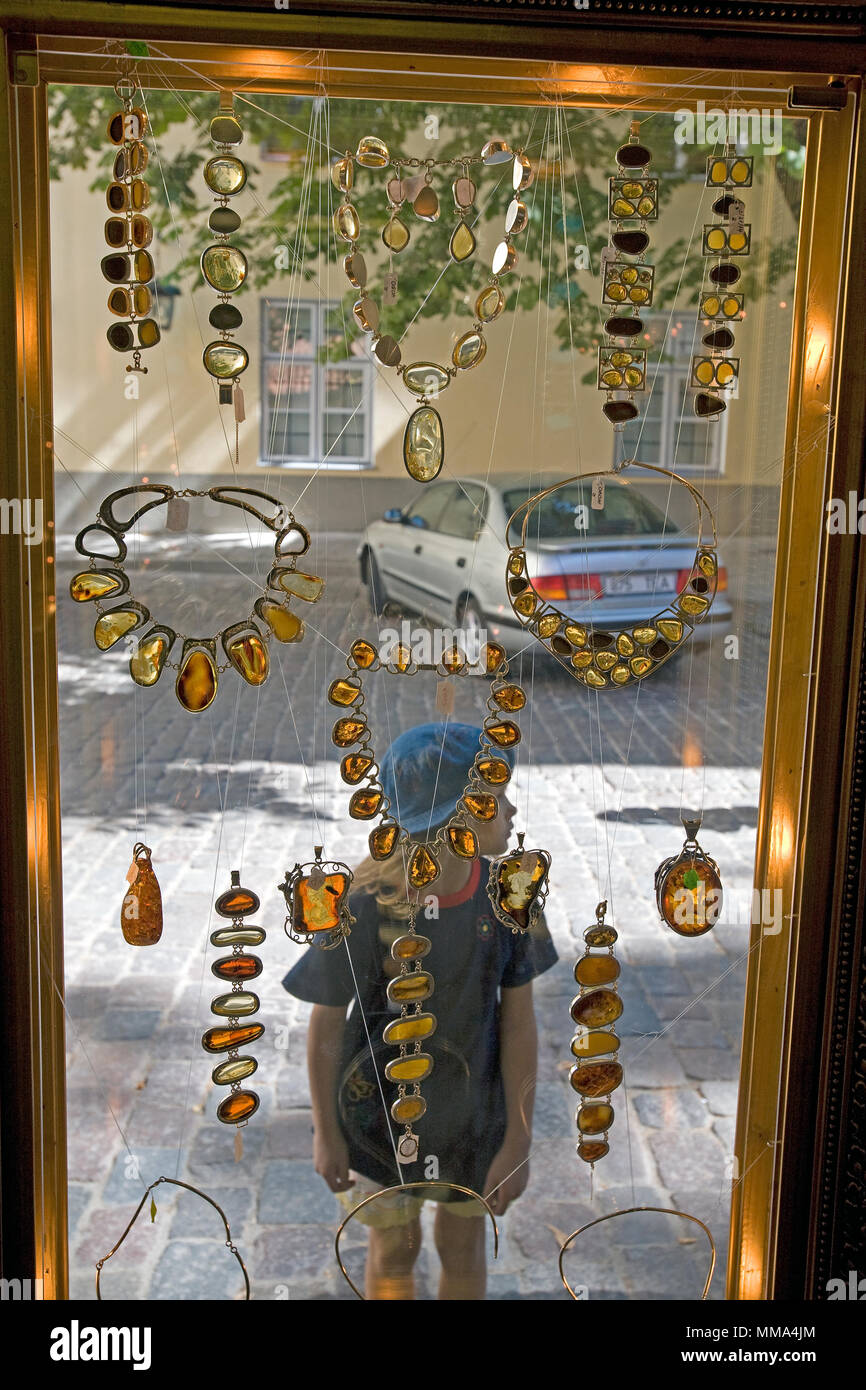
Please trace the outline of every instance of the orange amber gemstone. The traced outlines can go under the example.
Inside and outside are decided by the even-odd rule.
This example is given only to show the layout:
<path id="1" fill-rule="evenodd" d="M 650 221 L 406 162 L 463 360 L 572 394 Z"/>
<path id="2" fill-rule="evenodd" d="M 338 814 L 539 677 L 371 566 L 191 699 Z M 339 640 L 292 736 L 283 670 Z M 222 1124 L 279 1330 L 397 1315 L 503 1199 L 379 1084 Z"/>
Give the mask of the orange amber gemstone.
<path id="1" fill-rule="evenodd" d="M 449 826 L 447 830 L 447 842 L 452 852 L 458 857 L 466 859 L 475 859 L 478 855 L 478 841 L 474 832 L 465 826 Z"/>
<path id="2" fill-rule="evenodd" d="M 395 1122 L 401 1124 L 409 1124 L 421 1118 L 426 1111 L 426 1101 L 419 1095 L 411 1095 L 400 1098 L 391 1105 L 391 1115 Z"/>
<path id="3" fill-rule="evenodd" d="M 149 853 L 139 858 L 136 854 L 137 875 L 124 896 L 121 912 L 121 927 L 124 938 L 130 945 L 143 946 L 155 944 L 160 940 L 163 926 L 161 891 L 152 866 Z"/>
<path id="4" fill-rule="evenodd" d="M 397 671 L 403 673 L 407 671 L 412 662 L 412 655 L 411 651 L 408 647 L 398 644 L 392 650 L 390 654 L 390 663 L 395 667 Z"/>
<path id="5" fill-rule="evenodd" d="M 340 678 L 333 681 L 328 689 L 328 700 L 333 704 L 341 706 L 349 706 L 357 699 L 361 693 L 359 686 L 345 679 Z"/>
<path id="6" fill-rule="evenodd" d="M 452 674 L 456 674 L 461 670 L 465 664 L 465 658 L 463 653 L 459 647 L 454 645 L 443 654 L 441 663 L 444 669 Z"/>
<path id="7" fill-rule="evenodd" d="M 254 1041 L 261 1037 L 265 1030 L 264 1025 L 260 1023 L 253 1023 L 236 1027 L 212 1027 L 205 1032 L 202 1038 L 202 1045 L 205 1051 L 212 1054 L 236 1049 Z"/>
<path id="8" fill-rule="evenodd" d="M 399 827 L 396 822 L 386 822 L 372 831 L 368 840 L 371 857 L 380 861 L 389 857 L 393 852 L 396 846 L 399 834 Z"/>
<path id="9" fill-rule="evenodd" d="M 225 917 L 240 917 L 258 910 L 261 901 L 251 891 L 240 888 L 234 887 L 220 896 L 215 905 L 215 909 L 218 914 Z"/>
<path id="10" fill-rule="evenodd" d="M 334 930 L 340 925 L 340 917 L 344 899 L 349 886 L 349 876 L 343 873 L 324 875 L 324 882 L 315 887 L 311 876 L 302 876 L 295 887 L 292 903 L 292 928 L 298 935 Z"/>
<path id="11" fill-rule="evenodd" d="M 510 747 L 519 742 L 521 736 L 519 728 L 511 721 L 504 720 L 485 725 L 484 730 L 491 740 L 501 747 Z"/>
<path id="12" fill-rule="evenodd" d="M 366 725 L 362 720 L 347 718 L 343 718 L 336 721 L 332 733 L 332 740 L 338 747 L 347 747 L 356 742 L 362 737 L 366 730 Z"/>
<path id="13" fill-rule="evenodd" d="M 387 1080 L 398 1083 L 417 1083 L 427 1077 L 433 1069 L 433 1058 L 429 1054 L 418 1052 L 396 1058 L 386 1064 L 385 1075 Z"/>
<path id="14" fill-rule="evenodd" d="M 421 958 L 430 952 L 432 943 L 429 938 L 419 934 L 411 933 L 397 938 L 391 945 L 391 956 L 397 960 L 412 960 Z"/>
<path id="15" fill-rule="evenodd" d="M 580 1094 L 589 1097 L 595 1098 L 608 1095 L 622 1084 L 623 1076 L 623 1069 L 621 1064 L 615 1061 L 603 1062 L 577 1063 L 570 1071 L 569 1078 L 572 1088 Z"/>
<path id="16" fill-rule="evenodd" d="M 483 657 L 486 670 L 488 674 L 492 674 L 496 672 L 502 664 L 506 656 L 505 648 L 501 644 L 495 643 L 486 643 L 483 653 Z"/>
<path id="17" fill-rule="evenodd" d="M 519 927 L 526 929 L 530 921 L 530 908 L 544 885 L 547 873 L 547 862 L 540 853 L 524 852 L 505 859 L 500 863 L 497 876 L 500 906 Z"/>
<path id="18" fill-rule="evenodd" d="M 476 767 L 480 777 L 490 785 L 502 785 L 508 782 L 512 773 L 508 764 L 502 759 L 486 756 L 478 759 Z"/>
<path id="19" fill-rule="evenodd" d="M 580 1133 L 593 1135 L 605 1132 L 610 1128 L 613 1122 L 615 1113 L 613 1108 L 609 1103 L 601 1102 L 597 1103 L 581 1105 L 576 1115 L 577 1127 Z"/>
<path id="20" fill-rule="evenodd" d="M 438 862 L 431 852 L 423 845 L 417 845 L 409 861 L 408 872 L 408 877 L 410 885 L 415 888 L 423 888 L 433 881 L 438 877 L 440 871 Z"/>
<path id="21" fill-rule="evenodd" d="M 623 1004 L 618 994 L 612 989 L 600 988 L 576 997 L 571 1006 L 571 1016 L 575 1023 L 588 1028 L 604 1027 L 619 1018 L 623 1011 Z"/>
<path id="22" fill-rule="evenodd" d="M 237 1091 L 229 1095 L 218 1105 L 216 1113 L 219 1120 L 228 1124 L 238 1124 L 245 1121 L 251 1117 L 259 1107 L 259 1096 L 252 1092 Z"/>
<path id="23" fill-rule="evenodd" d="M 525 706 L 526 700 L 525 692 L 517 684 L 508 684 L 493 691 L 493 698 L 500 708 L 513 712 L 520 710 Z"/>
<path id="24" fill-rule="evenodd" d="M 576 982 L 583 986 L 596 986 L 610 984 L 620 976 L 620 966 L 614 957 L 609 955 L 586 955 L 577 962 L 574 971 Z"/>
<path id="25" fill-rule="evenodd" d="M 351 796 L 349 804 L 349 814 L 352 818 L 361 819 L 369 819 L 377 814 L 381 806 L 383 798 L 383 791 L 378 787 L 361 788 Z"/>
<path id="26" fill-rule="evenodd" d="M 387 997 L 393 1002 L 404 1003 L 419 1002 L 428 998 L 432 995 L 434 987 L 433 977 L 426 971 L 415 970 L 408 973 L 399 975 L 390 981 L 387 987 Z"/>
<path id="27" fill-rule="evenodd" d="M 402 1043 L 418 1041 L 432 1036 L 436 1029 L 437 1021 L 434 1015 L 429 1013 L 415 1013 L 398 1018 L 387 1024 L 383 1032 L 383 1041 L 388 1044 L 397 1045 Z"/>
<path id="28" fill-rule="evenodd" d="M 221 958 L 214 962 L 211 967 L 213 973 L 219 978 L 230 981 L 254 979 L 261 974 L 263 967 L 260 959 L 252 955 L 239 954 Z"/>
<path id="29" fill-rule="evenodd" d="M 354 784 L 360 781 L 373 764 L 374 760 L 369 754 L 349 754 L 341 761 L 340 772 L 342 779 L 349 784 Z"/>
<path id="30" fill-rule="evenodd" d="M 358 667 L 362 669 L 366 669 L 370 667 L 376 659 L 377 653 L 375 648 L 368 642 L 362 639 L 354 641 L 350 649 L 350 656 Z"/>
<path id="31" fill-rule="evenodd" d="M 255 687 L 263 684 L 269 674 L 269 661 L 267 649 L 260 637 L 254 634 L 247 634 L 236 638 L 227 645 L 227 653 L 233 665 L 247 682 Z"/>
<path id="32" fill-rule="evenodd" d="M 201 712 L 208 708 L 215 698 L 217 690 L 217 674 L 213 660 L 208 652 L 200 649 L 191 650 L 182 663 L 176 682 L 176 694 L 181 705 L 190 712 Z"/>
<path id="33" fill-rule="evenodd" d="M 498 799 L 490 793 L 466 793 L 462 799 L 462 803 L 473 817 L 482 821 L 489 821 L 495 819 L 498 811 Z"/>

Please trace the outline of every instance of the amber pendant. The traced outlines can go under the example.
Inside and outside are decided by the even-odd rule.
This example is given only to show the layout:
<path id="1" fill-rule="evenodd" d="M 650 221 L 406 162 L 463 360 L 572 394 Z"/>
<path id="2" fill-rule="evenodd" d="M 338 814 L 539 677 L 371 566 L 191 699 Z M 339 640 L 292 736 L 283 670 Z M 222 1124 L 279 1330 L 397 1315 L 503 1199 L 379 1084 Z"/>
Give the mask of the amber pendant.
<path id="1" fill-rule="evenodd" d="M 140 842 L 134 846 L 133 858 L 128 877 L 129 886 L 123 900 L 121 911 L 121 926 L 123 935 L 128 944 L 136 946 L 146 946 L 158 943 L 162 934 L 163 922 L 161 891 L 152 865 L 150 848 Z"/>
<path id="2" fill-rule="evenodd" d="M 545 850 L 524 850 L 524 832 L 518 834 L 518 849 L 491 864 L 487 890 L 496 917 L 516 934 L 524 932 L 531 928 L 541 914 L 547 895 L 551 857 Z"/>
<path id="3" fill-rule="evenodd" d="M 570 1070 L 569 1079 L 572 1088 L 582 1099 L 575 1116 L 579 1139 L 576 1152 L 582 1160 L 592 1165 L 609 1152 L 608 1131 L 615 1116 L 609 1097 L 623 1082 L 623 1068 L 615 1057 L 621 1041 L 611 1027 L 622 1014 L 622 1002 L 615 988 L 621 968 L 613 953 L 618 935 L 614 927 L 604 922 L 607 901 L 597 904 L 595 923 L 584 932 L 585 952 L 574 967 L 575 979 L 581 991 L 572 1002 L 570 1013 L 578 1028 L 571 1042 L 571 1055 L 576 1059 Z"/>
<path id="4" fill-rule="evenodd" d="M 315 846 L 315 861 L 304 864 L 296 864 L 293 870 L 287 871 L 283 883 L 278 885 L 285 898 L 288 913 L 284 925 L 287 936 L 298 944 L 315 944 L 325 949 L 334 949 L 348 936 L 355 921 L 348 908 L 348 898 L 353 876 L 347 866 L 341 862 L 326 863 L 322 862 L 322 846 Z"/>
<path id="5" fill-rule="evenodd" d="M 701 848 L 696 838 L 701 822 L 700 818 L 690 820 L 683 818 L 686 838 L 681 852 L 660 863 L 655 876 L 656 901 L 661 918 L 676 934 L 687 937 L 697 937 L 711 930 L 720 916 L 723 896 L 719 867 Z"/>
<path id="6" fill-rule="evenodd" d="M 256 1092 L 243 1090 L 240 1084 L 258 1068 L 254 1057 L 237 1055 L 239 1048 L 260 1038 L 265 1031 L 263 1024 L 246 1021 L 260 1009 L 259 997 L 245 988 L 246 984 L 260 975 L 263 967 L 260 958 L 246 951 L 245 947 L 262 943 L 267 935 L 262 928 L 245 926 L 243 919 L 247 914 L 256 912 L 260 905 L 259 896 L 240 885 L 240 872 L 232 871 L 230 888 L 217 899 L 214 909 L 218 915 L 232 922 L 232 928 L 221 928 L 211 934 L 212 945 L 232 948 L 232 954 L 220 958 L 212 964 L 212 972 L 223 985 L 231 984 L 231 992 L 218 995 L 211 1001 L 211 1012 L 225 1022 L 207 1030 L 202 1037 L 202 1048 L 210 1054 L 226 1053 L 226 1058 L 211 1071 L 214 1084 L 229 1086 L 231 1091 L 217 1105 L 217 1118 L 223 1123 L 239 1127 L 245 1125 L 260 1105 Z"/>
<path id="7" fill-rule="evenodd" d="M 441 416 L 433 407 L 425 404 L 416 409 L 410 416 L 404 432 L 403 445 L 403 458 L 406 471 L 415 481 L 425 483 L 434 480 L 442 469 L 445 454 L 444 431 Z"/>

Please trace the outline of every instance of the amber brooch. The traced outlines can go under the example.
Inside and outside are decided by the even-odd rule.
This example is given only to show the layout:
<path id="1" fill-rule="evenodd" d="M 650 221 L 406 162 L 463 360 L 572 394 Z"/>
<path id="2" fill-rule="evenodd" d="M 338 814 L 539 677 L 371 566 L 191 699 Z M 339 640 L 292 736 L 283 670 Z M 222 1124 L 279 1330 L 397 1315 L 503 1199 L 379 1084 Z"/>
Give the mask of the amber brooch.
<path id="1" fill-rule="evenodd" d="M 691 820 L 683 818 L 686 837 L 682 850 L 659 864 L 655 877 L 656 900 L 661 919 L 678 935 L 692 937 L 703 935 L 714 927 L 721 913 L 723 894 L 720 873 L 717 863 L 702 850 L 696 837 L 701 824 L 701 818 Z"/>
<path id="2" fill-rule="evenodd" d="M 498 859 L 491 861 L 487 887 L 487 891 L 495 916 L 515 934 L 521 934 L 531 929 L 542 913 L 548 890 L 548 878 L 551 861 L 550 854 L 543 850 L 525 850 L 524 845 L 525 832 L 518 832 L 518 849 Z"/>
<path id="3" fill-rule="evenodd" d="M 340 944 L 350 933 L 355 921 L 348 908 L 348 898 L 353 876 L 348 867 L 340 862 L 322 862 L 322 846 L 315 846 L 315 861 L 295 865 L 294 869 L 286 872 L 285 879 L 278 887 L 285 899 L 288 913 L 283 927 L 289 939 L 299 944 L 315 944 L 325 949 L 332 949 Z"/>
<path id="4" fill-rule="evenodd" d="M 206 490 L 176 489 L 169 485 L 145 484 L 118 489 L 103 500 L 95 521 L 76 535 L 75 549 L 91 562 L 88 568 L 72 577 L 69 594 L 78 603 L 93 602 L 99 615 L 94 628 L 94 641 L 100 651 L 108 650 L 125 637 L 132 645 L 128 672 L 135 683 L 146 688 L 156 685 L 166 664 L 177 672 L 175 691 L 181 706 L 193 714 L 206 710 L 216 697 L 219 673 L 233 667 L 250 686 L 262 686 L 269 674 L 268 638 L 286 643 L 302 641 L 305 631 L 304 622 L 284 601 L 292 597 L 311 603 L 322 597 L 324 580 L 297 570 L 297 561 L 310 548 L 310 534 L 273 495 L 255 489 L 218 486 Z M 261 597 L 255 603 L 249 617 L 209 637 L 183 636 L 162 622 L 153 622 L 150 610 L 128 596 L 117 607 L 105 608 L 105 602 L 129 594 L 130 583 L 123 564 L 127 556 L 126 534 L 148 511 L 188 497 L 207 497 L 215 502 L 243 509 L 275 533 L 274 562 Z M 118 518 L 114 510 L 122 499 L 148 493 L 152 496 L 125 519 Z M 175 643 L 182 644 L 179 662 L 168 660 Z M 271 515 L 254 505 L 253 498 L 270 505 Z M 218 641 L 227 660 L 218 663 Z"/>
<path id="5" fill-rule="evenodd" d="M 258 1069 L 255 1057 L 238 1055 L 240 1048 L 258 1040 L 266 1030 L 261 1023 L 247 1021 L 259 1011 L 260 1001 L 256 994 L 247 989 L 247 985 L 261 974 L 263 966 L 259 957 L 248 952 L 247 948 L 263 943 L 267 934 L 261 927 L 245 924 L 244 917 L 259 910 L 260 900 L 256 894 L 240 885 L 239 871 L 231 871 L 231 888 L 219 897 L 215 905 L 216 914 L 231 921 L 231 926 L 219 928 L 210 935 L 210 942 L 217 947 L 232 947 L 232 953 L 213 962 L 211 969 L 218 980 L 231 985 L 231 991 L 217 996 L 211 1002 L 211 1012 L 224 1022 L 207 1030 L 202 1037 L 202 1048 L 210 1055 L 226 1053 L 226 1059 L 213 1068 L 212 1079 L 215 1085 L 229 1085 L 232 1091 L 217 1105 L 217 1118 L 225 1124 L 244 1125 L 259 1107 L 259 1097 L 255 1092 L 242 1090 L 241 1083 Z"/>
<path id="6" fill-rule="evenodd" d="M 619 465 L 613 474 L 595 471 L 572 476 L 528 498 L 510 517 L 505 534 L 510 537 L 522 519 L 518 543 L 510 543 L 506 571 L 506 586 L 510 605 L 520 625 L 541 643 L 579 683 L 596 690 L 633 685 L 651 675 L 680 648 L 709 613 L 719 582 L 715 519 L 704 497 L 692 483 L 667 469 L 631 459 Z M 532 584 L 527 548 L 530 517 L 536 508 L 561 489 L 587 479 L 609 479 L 628 467 L 644 469 L 670 478 L 687 488 L 698 513 L 698 537 L 694 559 L 675 598 L 651 618 L 618 631 L 598 628 L 578 619 L 543 597 Z"/>

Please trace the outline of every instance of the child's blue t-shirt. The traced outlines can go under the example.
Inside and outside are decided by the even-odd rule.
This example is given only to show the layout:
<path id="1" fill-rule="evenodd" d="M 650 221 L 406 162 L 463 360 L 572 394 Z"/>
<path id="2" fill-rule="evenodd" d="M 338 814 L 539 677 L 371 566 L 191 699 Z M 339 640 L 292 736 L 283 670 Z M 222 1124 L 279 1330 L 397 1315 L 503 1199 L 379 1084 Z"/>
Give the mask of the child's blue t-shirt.
<path id="1" fill-rule="evenodd" d="M 431 1156 L 437 1159 L 438 1177 L 480 1191 L 491 1161 L 503 1142 L 507 1119 L 500 1063 L 500 990 L 524 985 L 554 965 L 558 955 L 542 921 L 528 934 L 514 934 L 495 918 L 486 891 L 488 861 L 475 861 L 468 885 L 461 893 L 438 899 L 438 919 L 428 920 L 420 907 L 415 930 L 431 939 L 432 948 L 421 964 L 434 976 L 434 994 L 422 1007 L 437 1017 L 436 1031 L 421 1047 L 434 1058 L 433 1072 L 420 1084 L 428 1112 L 412 1126 L 419 1137 L 421 1163 L 397 1170 L 387 1126 L 397 1139 L 402 1131 L 385 1111 L 397 1097 L 397 1086 L 384 1078 L 385 1063 L 399 1055 L 399 1049 L 382 1041 L 383 1027 L 401 1011 L 387 1000 L 387 983 L 400 969 L 390 956 L 390 944 L 398 932 L 392 916 L 381 914 L 373 895 L 356 893 L 349 903 L 357 921 L 346 943 L 327 952 L 312 944 L 284 979 L 284 987 L 294 996 L 313 1003 L 337 1006 L 352 1003 L 345 1030 L 338 1085 L 338 1110 L 353 1170 L 384 1186 L 433 1173 L 420 1166 Z M 371 1059 L 368 1031 L 376 1060 Z"/>

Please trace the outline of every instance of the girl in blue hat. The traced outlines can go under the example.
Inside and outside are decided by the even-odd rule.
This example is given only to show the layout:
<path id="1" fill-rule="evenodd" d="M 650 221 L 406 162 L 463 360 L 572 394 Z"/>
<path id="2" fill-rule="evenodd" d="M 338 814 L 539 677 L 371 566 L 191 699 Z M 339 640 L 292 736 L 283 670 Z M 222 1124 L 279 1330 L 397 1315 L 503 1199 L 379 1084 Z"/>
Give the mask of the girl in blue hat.
<path id="1" fill-rule="evenodd" d="M 515 935 L 494 918 L 486 891 L 489 859 L 507 851 L 515 808 L 502 791 L 496 820 L 476 826 L 481 858 L 467 862 L 444 854 L 433 892 L 416 893 L 418 930 L 433 941 L 427 964 L 436 982 L 430 1008 L 437 1018 L 436 1032 L 424 1046 L 434 1059 L 433 1070 L 422 1086 L 428 1110 L 416 1127 L 421 1147 L 415 1164 L 397 1166 L 393 1140 L 400 1135 L 387 1110 L 393 1088 L 383 1077 L 384 1064 L 396 1054 L 381 1039 L 384 1025 L 400 1011 L 387 1000 L 387 983 L 400 969 L 389 953 L 392 940 L 405 932 L 408 909 L 405 867 L 398 855 L 381 863 L 368 858 L 357 868 L 350 906 L 357 923 L 344 946 L 327 952 L 311 945 L 282 982 L 290 993 L 313 1004 L 308 1033 L 308 1061 L 314 1128 L 314 1166 L 347 1211 L 378 1189 L 425 1179 L 458 1184 L 484 1196 L 497 1217 L 526 1189 L 537 1059 L 537 1038 L 531 982 L 558 959 L 543 921 L 526 935 Z M 396 738 L 382 761 L 380 779 L 401 824 L 415 840 L 432 839 L 456 808 L 478 747 L 479 729 L 468 724 L 424 724 Z M 357 1218 L 369 1228 L 365 1293 L 372 1299 L 413 1299 L 413 1270 L 421 1245 L 421 1196 L 416 1188 L 369 1203 Z M 441 1265 L 440 1300 L 483 1299 L 486 1285 L 485 1208 L 472 1199 L 439 1186 L 429 1191 L 436 1204 L 434 1238 Z"/>

